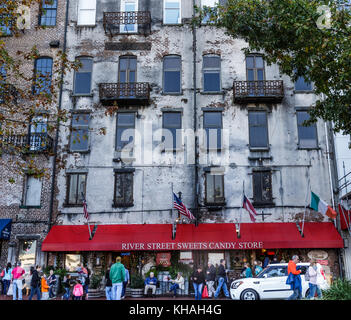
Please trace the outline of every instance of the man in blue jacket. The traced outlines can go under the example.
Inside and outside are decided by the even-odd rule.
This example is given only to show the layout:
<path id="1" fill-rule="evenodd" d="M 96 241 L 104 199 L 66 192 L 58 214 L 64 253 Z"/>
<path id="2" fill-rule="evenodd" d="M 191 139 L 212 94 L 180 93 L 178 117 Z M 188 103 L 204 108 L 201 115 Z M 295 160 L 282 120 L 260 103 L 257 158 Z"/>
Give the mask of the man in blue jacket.
<path id="1" fill-rule="evenodd" d="M 145 283 L 144 295 L 146 295 L 148 291 L 151 287 L 152 290 L 152 294 L 154 298 L 156 291 L 157 280 L 154 276 L 154 274 L 155 273 L 151 272 L 149 277 L 147 277 L 144 283 Z"/>

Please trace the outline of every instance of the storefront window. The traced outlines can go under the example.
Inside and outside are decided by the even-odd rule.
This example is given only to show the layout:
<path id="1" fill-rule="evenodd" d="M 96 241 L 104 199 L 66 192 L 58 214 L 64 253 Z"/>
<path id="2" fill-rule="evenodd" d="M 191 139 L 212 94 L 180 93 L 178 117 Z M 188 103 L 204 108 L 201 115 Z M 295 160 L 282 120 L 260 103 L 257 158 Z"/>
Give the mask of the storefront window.
<path id="1" fill-rule="evenodd" d="M 24 240 L 20 242 L 19 260 L 22 264 L 22 268 L 25 269 L 26 273 L 29 272 L 31 266 L 35 266 L 35 259 L 37 243 L 37 240 Z"/>
<path id="2" fill-rule="evenodd" d="M 72 272 L 76 270 L 79 266 L 82 261 L 82 259 L 81 255 L 77 254 L 66 254 L 65 264 L 66 268 L 67 269 Z"/>
<path id="3" fill-rule="evenodd" d="M 224 253 L 208 253 L 208 262 L 210 262 L 215 266 L 219 266 L 220 264 L 220 260 L 223 259 L 224 259 Z"/>

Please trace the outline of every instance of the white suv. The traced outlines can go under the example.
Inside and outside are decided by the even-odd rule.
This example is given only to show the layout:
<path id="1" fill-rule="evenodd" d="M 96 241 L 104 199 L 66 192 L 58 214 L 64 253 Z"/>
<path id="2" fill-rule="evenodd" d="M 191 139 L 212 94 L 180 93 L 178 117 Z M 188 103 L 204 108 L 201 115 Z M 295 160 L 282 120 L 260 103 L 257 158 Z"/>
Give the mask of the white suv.
<path id="1" fill-rule="evenodd" d="M 286 285 L 287 275 L 287 263 L 280 263 L 278 264 L 270 264 L 254 278 L 249 278 L 237 279 L 232 282 L 230 288 L 230 294 L 232 299 L 237 300 L 247 300 L 270 299 L 286 299 L 294 292 L 290 289 L 290 285 Z M 307 297 L 309 293 L 309 286 L 308 281 L 305 281 L 305 277 L 304 275 L 309 266 L 309 263 L 298 263 L 297 265 L 302 270 L 301 274 L 302 286 L 302 296 Z M 326 280 L 320 287 L 325 291 L 329 286 Z"/>

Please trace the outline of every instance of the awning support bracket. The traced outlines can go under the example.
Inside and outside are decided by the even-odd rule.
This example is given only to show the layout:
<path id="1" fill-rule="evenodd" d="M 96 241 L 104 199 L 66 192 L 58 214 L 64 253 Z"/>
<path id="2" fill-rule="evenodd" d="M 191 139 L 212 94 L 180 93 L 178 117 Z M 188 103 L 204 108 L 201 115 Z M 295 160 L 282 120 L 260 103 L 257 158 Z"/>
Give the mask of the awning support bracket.
<path id="1" fill-rule="evenodd" d="M 304 235 L 302 230 L 298 222 L 296 222 L 296 225 L 299 232 L 302 238 L 304 238 Z"/>
<path id="2" fill-rule="evenodd" d="M 89 240 L 92 240 L 96 232 L 98 225 L 96 224 L 94 224 L 93 230 L 91 234 L 91 238 L 90 236 Z"/>

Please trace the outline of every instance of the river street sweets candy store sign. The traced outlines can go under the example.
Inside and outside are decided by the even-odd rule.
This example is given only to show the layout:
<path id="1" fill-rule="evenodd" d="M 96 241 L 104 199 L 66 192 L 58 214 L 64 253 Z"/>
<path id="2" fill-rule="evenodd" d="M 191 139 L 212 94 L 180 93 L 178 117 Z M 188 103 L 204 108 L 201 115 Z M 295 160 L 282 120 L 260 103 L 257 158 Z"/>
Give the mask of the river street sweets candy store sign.
<path id="1" fill-rule="evenodd" d="M 169 243 L 171 242 L 159 243 L 156 242 L 152 243 L 121 243 L 121 250 L 226 250 L 249 249 L 260 249 L 264 248 L 264 243 L 257 241 L 252 242 L 248 242 L 242 241 L 244 242 L 189 242 Z"/>

